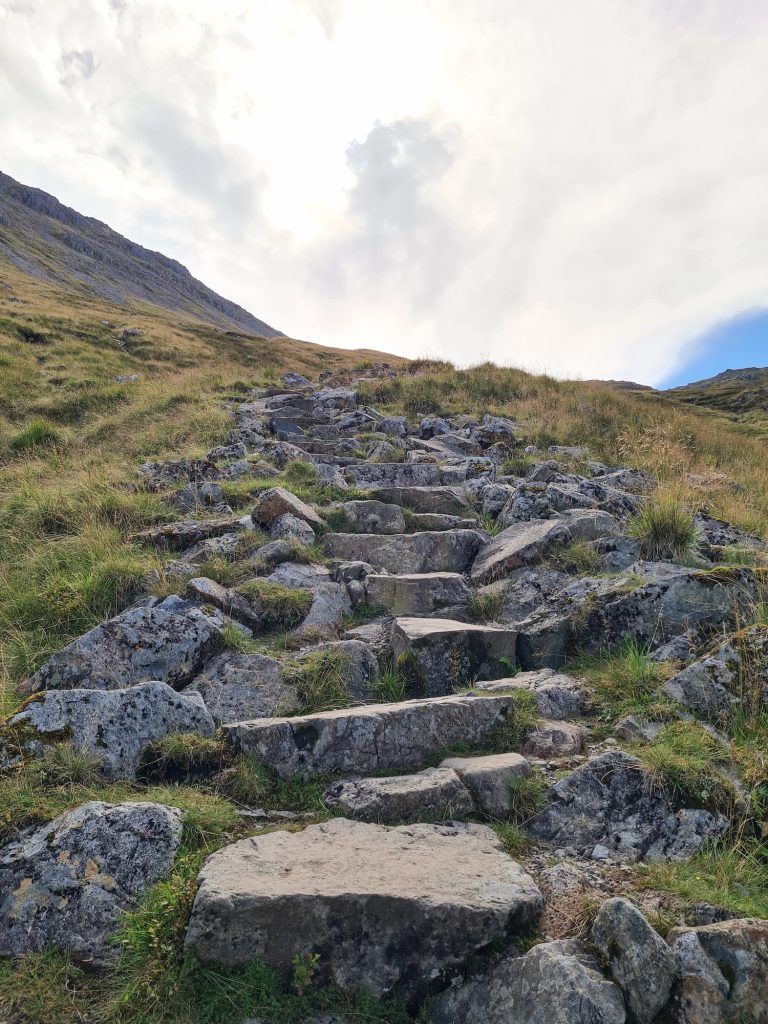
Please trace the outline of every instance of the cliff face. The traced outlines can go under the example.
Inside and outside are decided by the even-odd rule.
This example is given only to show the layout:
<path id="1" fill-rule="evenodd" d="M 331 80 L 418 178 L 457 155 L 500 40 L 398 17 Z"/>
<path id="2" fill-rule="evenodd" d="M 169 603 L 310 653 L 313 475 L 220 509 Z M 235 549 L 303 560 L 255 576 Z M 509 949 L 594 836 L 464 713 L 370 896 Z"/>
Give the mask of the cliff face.
<path id="1" fill-rule="evenodd" d="M 21 270 L 36 277 L 119 303 L 136 299 L 153 303 L 166 309 L 194 316 L 227 329 L 235 329 L 263 337 L 280 337 L 281 333 L 236 304 L 220 296 L 193 277 L 183 265 L 122 236 L 100 221 L 82 215 L 43 191 L 21 184 L 0 172 L 0 253 Z"/>

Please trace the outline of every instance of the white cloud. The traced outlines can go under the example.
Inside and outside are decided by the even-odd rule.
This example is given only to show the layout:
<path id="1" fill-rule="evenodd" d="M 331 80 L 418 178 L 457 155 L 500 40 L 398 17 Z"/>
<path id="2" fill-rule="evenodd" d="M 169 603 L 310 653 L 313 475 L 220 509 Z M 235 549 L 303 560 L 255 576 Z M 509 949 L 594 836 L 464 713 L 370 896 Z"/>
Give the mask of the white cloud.
<path id="1" fill-rule="evenodd" d="M 768 211 L 763 195 L 767 169 L 768 9 L 762 0 L 513 0 L 387 0 L 130 0 L 0 2 L 0 132 L 3 170 L 185 263 L 207 283 L 285 331 L 327 344 L 364 345 L 407 354 L 432 353 L 467 362 L 485 358 L 563 373 L 659 381 L 677 366 L 691 337 L 743 310 L 767 305 Z"/>

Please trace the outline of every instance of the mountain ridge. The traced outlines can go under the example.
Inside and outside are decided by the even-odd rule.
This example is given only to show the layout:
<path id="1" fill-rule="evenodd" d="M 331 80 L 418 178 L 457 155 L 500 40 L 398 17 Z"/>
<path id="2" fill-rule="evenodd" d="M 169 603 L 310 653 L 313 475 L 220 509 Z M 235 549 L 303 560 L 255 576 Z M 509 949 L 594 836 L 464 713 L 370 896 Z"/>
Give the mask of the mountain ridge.
<path id="1" fill-rule="evenodd" d="M 83 215 L 43 190 L 25 185 L 0 171 L 0 253 L 18 269 L 32 276 L 119 304 L 134 300 L 149 302 L 173 312 L 184 313 L 223 328 L 241 330 L 259 337 L 285 337 L 282 333 L 235 303 L 219 295 L 197 279 L 179 262 L 130 240 L 97 219 Z"/>

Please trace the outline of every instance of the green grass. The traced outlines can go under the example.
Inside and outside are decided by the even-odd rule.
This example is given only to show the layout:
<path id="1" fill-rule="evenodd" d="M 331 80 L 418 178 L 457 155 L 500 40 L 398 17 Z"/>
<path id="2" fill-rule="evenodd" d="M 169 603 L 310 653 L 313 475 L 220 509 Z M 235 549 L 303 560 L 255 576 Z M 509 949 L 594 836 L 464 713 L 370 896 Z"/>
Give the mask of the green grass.
<path id="1" fill-rule="evenodd" d="M 240 805 L 263 808 L 267 810 L 286 810 L 301 813 L 311 813 L 320 818 L 327 817 L 328 813 L 321 798 L 330 781 L 327 777 L 304 778 L 298 776 L 287 779 L 279 777 L 253 756 L 243 755 L 238 758 L 215 778 L 214 783 L 217 792 Z"/>
<path id="2" fill-rule="evenodd" d="M 299 625 L 309 612 L 312 602 L 312 594 L 309 590 L 288 587 L 261 579 L 253 579 L 237 586 L 236 590 L 248 600 L 259 615 L 261 623 L 265 629 L 284 631 Z"/>
<path id="3" fill-rule="evenodd" d="M 208 738 L 195 733 L 172 733 L 148 744 L 142 752 L 140 772 L 142 779 L 156 781 L 170 779 L 179 779 L 211 774 L 220 768 L 227 752 L 223 741 L 217 738 Z"/>
<path id="4" fill-rule="evenodd" d="M 675 806 L 693 806 L 734 813 L 735 794 L 732 784 L 726 781 L 719 769 L 729 761 L 727 748 L 696 722 L 674 722 L 665 727 L 653 743 L 640 746 L 636 752 L 653 782 L 666 791 Z"/>
<path id="5" fill-rule="evenodd" d="M 350 664 L 348 655 L 342 651 L 331 648 L 311 652 L 301 660 L 300 664 L 291 675 L 291 681 L 297 688 L 301 714 L 307 714 L 345 707 L 351 702 L 348 686 Z"/>
<path id="6" fill-rule="evenodd" d="M 726 908 L 740 917 L 768 918 L 768 857 L 764 843 L 752 838 L 732 844 L 714 844 L 686 863 L 664 862 L 643 866 L 637 870 L 640 883 L 645 887 L 669 892 L 690 903 L 707 903 Z"/>
<path id="7" fill-rule="evenodd" d="M 641 542 L 641 557 L 651 561 L 678 561 L 689 555 L 694 547 L 697 539 L 697 533 L 692 513 L 680 502 L 668 498 L 664 499 L 654 499 L 646 503 L 630 521 L 628 525 L 628 534 Z"/>
<path id="8" fill-rule="evenodd" d="M 395 666 L 389 665 L 381 671 L 376 685 L 371 696 L 374 701 L 385 703 L 398 703 L 407 699 L 407 683 Z"/>
<path id="9" fill-rule="evenodd" d="M 15 453 L 29 451 L 41 446 L 49 446 L 61 444 L 63 440 L 61 433 L 49 423 L 42 419 L 33 419 L 23 430 L 13 436 L 8 443 L 9 450 Z"/>
<path id="10" fill-rule="evenodd" d="M 567 667 L 567 671 L 584 676 L 594 691 L 600 717 L 611 723 L 630 714 L 644 720 L 666 720 L 676 711 L 675 707 L 663 694 L 661 687 L 664 680 L 672 674 L 673 670 L 668 664 L 655 662 L 649 656 L 648 650 L 633 640 L 628 639 L 616 650 L 600 655 L 582 655 L 572 660 Z"/>
<path id="11" fill-rule="evenodd" d="M 467 616 L 469 621 L 480 623 L 497 622 L 502 611 L 504 600 L 504 592 L 502 587 L 482 594 L 476 591 L 471 592 L 467 607 Z"/>
<path id="12" fill-rule="evenodd" d="M 588 576 L 595 576 L 601 572 L 602 566 L 599 554 L 587 543 L 583 542 L 573 542 L 553 551 L 547 559 L 546 565 L 555 570 L 579 577 Z"/>

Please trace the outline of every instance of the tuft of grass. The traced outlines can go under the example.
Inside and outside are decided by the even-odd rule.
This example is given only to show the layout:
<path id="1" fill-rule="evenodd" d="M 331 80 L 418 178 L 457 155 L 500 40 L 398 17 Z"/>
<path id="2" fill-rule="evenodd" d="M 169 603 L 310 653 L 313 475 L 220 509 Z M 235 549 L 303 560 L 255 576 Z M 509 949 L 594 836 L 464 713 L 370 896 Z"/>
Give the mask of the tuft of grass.
<path id="1" fill-rule="evenodd" d="M 329 779 L 320 777 L 309 779 L 298 777 L 283 779 L 272 772 L 254 756 L 243 755 L 219 774 L 215 780 L 216 790 L 237 804 L 271 810 L 288 810 L 299 813 L 312 813 L 322 817 L 327 816 L 327 811 L 322 801 L 322 795 L 329 783 Z"/>
<path id="2" fill-rule="evenodd" d="M 203 775 L 208 775 L 220 769 L 226 754 L 226 749 L 222 739 L 205 737 L 195 733 L 173 733 L 152 742 L 142 751 L 141 766 L 141 778 L 155 780 L 180 779 Z"/>
<path id="3" fill-rule="evenodd" d="M 12 437 L 9 443 L 9 449 L 14 453 L 32 451 L 40 447 L 57 445 L 62 443 L 63 438 L 59 431 L 45 420 L 37 418 L 31 420 L 24 429 Z"/>
<path id="4" fill-rule="evenodd" d="M 602 567 L 599 555 L 587 542 L 577 541 L 563 546 L 552 553 L 547 560 L 547 565 L 553 569 L 578 577 L 585 576 L 593 576 L 599 573 Z"/>
<path id="5" fill-rule="evenodd" d="M 696 806 L 727 812 L 733 812 L 735 794 L 732 786 L 719 770 L 728 760 L 728 749 L 697 722 L 674 722 L 664 728 L 654 742 L 637 748 L 636 752 L 654 784 L 665 790 L 675 805 Z"/>
<path id="6" fill-rule="evenodd" d="M 506 852 L 509 856 L 516 859 L 526 854 L 531 846 L 531 840 L 520 824 L 513 822 L 500 822 L 494 821 L 490 825 L 496 833 Z"/>
<path id="7" fill-rule="evenodd" d="M 407 683 L 398 671 L 396 667 L 390 664 L 380 674 L 376 685 L 371 696 L 377 701 L 384 703 L 398 703 L 407 699 Z"/>
<path id="8" fill-rule="evenodd" d="M 690 903 L 706 903 L 723 907 L 740 917 L 768 918 L 768 855 L 764 844 L 759 840 L 745 839 L 733 844 L 722 843 L 710 845 L 688 862 L 660 862 L 638 867 L 638 878 L 641 884 L 649 889 L 667 891 Z"/>
<path id="9" fill-rule="evenodd" d="M 546 783 L 539 773 L 535 773 L 527 778 L 514 778 L 510 783 L 511 805 L 509 819 L 512 824 L 522 828 L 544 805 L 548 788 Z"/>
<path id="10" fill-rule="evenodd" d="M 481 623 L 497 622 L 503 607 L 504 595 L 503 589 L 499 588 L 482 594 L 475 591 L 470 595 L 467 607 L 467 616 L 469 621 Z"/>
<path id="11" fill-rule="evenodd" d="M 312 593 L 308 590 L 297 588 L 291 588 L 275 583 L 271 583 L 261 579 L 253 579 L 237 586 L 237 591 L 249 600 L 260 615 L 261 622 L 265 629 L 285 631 L 299 625 L 309 612 L 312 602 Z"/>
<path id="12" fill-rule="evenodd" d="M 512 702 L 505 718 L 490 732 L 487 743 L 488 749 L 494 752 L 515 752 L 521 749 L 530 732 L 535 728 L 539 720 L 538 710 L 534 694 L 524 688 L 511 691 Z"/>
<path id="13" fill-rule="evenodd" d="M 641 557 L 651 561 L 676 561 L 684 558 L 692 552 L 697 539 L 697 533 L 692 514 L 683 504 L 670 498 L 661 498 L 648 501 L 628 523 L 628 534 L 641 542 Z"/>
<path id="14" fill-rule="evenodd" d="M 302 483 L 307 484 L 313 484 L 317 482 L 317 470 L 313 463 L 307 460 L 301 459 L 295 459 L 288 463 L 284 471 L 283 476 L 287 483 L 294 484 Z"/>
<path id="15" fill-rule="evenodd" d="M 634 715 L 643 720 L 667 720 L 675 711 L 673 704 L 664 696 L 661 685 L 674 671 L 670 664 L 654 662 L 650 657 L 648 649 L 639 644 L 633 639 L 627 639 L 619 648 L 600 655 L 581 655 L 569 664 L 568 670 L 585 677 L 593 689 L 601 717 L 607 721 L 613 722 L 628 715 Z"/>
<path id="16" fill-rule="evenodd" d="M 303 658 L 300 664 L 291 675 L 291 682 L 296 686 L 300 705 L 300 715 L 346 707 L 351 703 L 348 687 L 350 665 L 348 655 L 341 651 L 330 648 L 313 651 Z"/>
<path id="17" fill-rule="evenodd" d="M 70 742 L 62 742 L 54 745 L 44 758 L 31 764 L 30 769 L 36 777 L 37 784 L 42 787 L 93 787 L 104 783 L 101 767 L 101 758 L 76 747 Z"/>
<path id="18" fill-rule="evenodd" d="M 261 649 L 261 644 L 250 637 L 239 627 L 234 622 L 226 622 L 222 628 L 221 633 L 221 639 L 223 644 L 227 649 L 239 654 L 247 654 L 258 653 Z"/>

